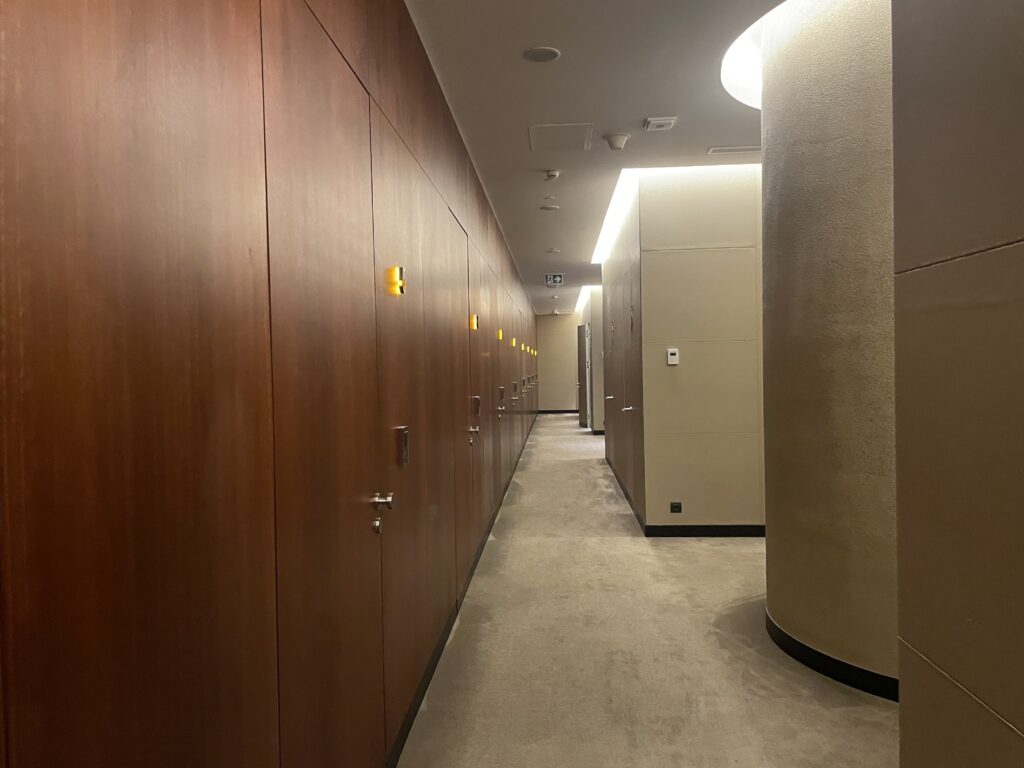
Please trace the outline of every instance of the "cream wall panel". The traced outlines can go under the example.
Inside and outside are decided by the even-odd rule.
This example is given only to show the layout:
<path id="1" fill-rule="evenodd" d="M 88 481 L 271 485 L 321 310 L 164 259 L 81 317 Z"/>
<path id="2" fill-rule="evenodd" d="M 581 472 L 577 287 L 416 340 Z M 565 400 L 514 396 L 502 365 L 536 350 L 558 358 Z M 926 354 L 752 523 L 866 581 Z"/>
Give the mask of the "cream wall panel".
<path id="1" fill-rule="evenodd" d="M 759 338 L 760 316 L 760 294 L 758 290 L 757 249 L 751 248 L 644 252 L 642 257 L 643 323 L 644 343 L 698 340 L 753 340 Z"/>
<path id="2" fill-rule="evenodd" d="M 578 408 L 577 393 L 577 328 L 580 323 L 579 316 L 574 313 L 565 315 L 537 315 L 538 380 L 539 410 L 573 410 Z"/>
<path id="3" fill-rule="evenodd" d="M 771 16 L 764 29 L 763 157 L 764 161 L 764 385 L 768 609 L 784 631 L 825 654 L 888 676 L 897 676 L 896 607 L 896 482 L 894 397 L 892 152 L 890 3 L 886 0 L 792 0 Z"/>
<path id="4" fill-rule="evenodd" d="M 652 525 L 699 525 L 760 524 L 764 521 L 762 436 L 758 434 L 658 434 L 646 436 L 647 454 L 647 524 Z M 683 514 L 671 514 L 669 504 L 674 501 L 683 501 Z"/>
<path id="5" fill-rule="evenodd" d="M 755 247 L 760 241 L 760 222 L 758 216 L 759 194 L 759 165 L 720 165 L 688 168 L 642 176 L 640 183 L 640 244 L 643 251 L 692 248 Z"/>
<path id="6" fill-rule="evenodd" d="M 712 342 L 671 342 L 667 344 L 644 344 L 644 369 L 645 430 L 647 435 L 677 433 L 760 433 L 762 426 L 760 402 L 761 384 L 760 368 L 761 346 L 758 341 Z M 679 366 L 666 365 L 666 351 L 668 347 L 679 348 Z"/>

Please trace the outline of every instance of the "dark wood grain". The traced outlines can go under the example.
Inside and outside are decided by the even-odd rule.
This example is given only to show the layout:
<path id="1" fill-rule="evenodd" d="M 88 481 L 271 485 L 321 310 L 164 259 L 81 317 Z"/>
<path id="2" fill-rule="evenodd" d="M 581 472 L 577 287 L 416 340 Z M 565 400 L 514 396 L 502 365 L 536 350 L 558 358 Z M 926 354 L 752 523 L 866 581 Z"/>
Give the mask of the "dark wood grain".
<path id="1" fill-rule="evenodd" d="M 381 575 L 381 537 L 373 532 L 373 493 L 387 491 L 381 452 L 382 430 L 378 415 L 369 98 L 302 0 L 263 0 L 263 12 L 275 422 L 282 768 L 336 765 L 367 766 L 379 764 L 385 755 Z"/>
<path id="2" fill-rule="evenodd" d="M 450 410 L 437 400 L 437 387 L 428 377 L 428 356 L 433 371 L 449 352 L 433 349 L 436 280 L 433 271 L 441 201 L 410 153 L 377 107 L 371 107 L 373 153 L 375 260 L 378 277 L 377 298 L 379 378 L 383 430 L 394 439 L 397 427 L 406 426 L 410 432 L 410 463 L 400 467 L 394 450 L 384 452 L 390 486 L 396 495 L 396 509 L 385 516 L 383 566 L 386 727 L 388 750 L 393 746 L 455 601 L 454 517 L 451 505 L 452 483 Z M 407 292 L 401 296 L 388 295 L 383 278 L 388 267 L 404 265 L 408 279 Z M 446 479 L 431 475 L 446 460 Z M 429 411 L 439 409 L 450 416 L 439 418 Z"/>
<path id="3" fill-rule="evenodd" d="M 468 217 L 467 190 L 466 186 L 468 158 L 458 129 L 415 27 L 403 0 L 306 0 L 384 114 L 410 149 L 457 218 L 465 225 Z"/>
<path id="4" fill-rule="evenodd" d="M 2 360 L 4 648 L 8 759 L 19 768 L 203 767 L 278 766 L 270 361 L 258 0 L 182 0 L 173 3 L 6 0 L 3 7 L 2 134 L 0 141 L 0 353 Z"/>
<path id="5" fill-rule="evenodd" d="M 452 339 L 451 375 L 448 396 L 452 403 L 452 418 L 454 466 L 454 507 L 456 530 L 457 594 L 461 594 L 466 585 L 482 534 L 478 509 L 483 500 L 474 490 L 474 464 L 479 453 L 478 434 L 470 433 L 470 428 L 478 425 L 471 396 L 471 357 L 469 319 L 470 312 L 469 245 L 467 236 L 450 212 L 447 219 L 446 251 L 448 262 L 448 280 L 451 298 L 451 311 L 448 322 L 448 332 Z"/>
<path id="6" fill-rule="evenodd" d="M 481 429 L 474 440 L 473 465 L 473 499 L 476 505 L 477 519 L 477 531 L 482 536 L 496 508 L 497 464 L 495 457 L 497 424 L 491 362 L 494 336 L 496 329 L 490 304 L 489 270 L 475 244 L 471 243 L 469 247 L 469 288 L 470 312 L 478 316 L 478 328 L 470 333 L 471 374 L 471 394 L 479 398 L 479 415 L 473 423 Z"/>

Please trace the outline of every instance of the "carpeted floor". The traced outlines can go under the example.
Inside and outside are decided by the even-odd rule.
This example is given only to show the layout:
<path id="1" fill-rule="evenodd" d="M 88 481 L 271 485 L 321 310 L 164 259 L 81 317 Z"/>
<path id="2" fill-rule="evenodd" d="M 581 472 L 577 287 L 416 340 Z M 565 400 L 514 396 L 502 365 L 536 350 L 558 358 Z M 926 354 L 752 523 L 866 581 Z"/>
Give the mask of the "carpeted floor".
<path id="1" fill-rule="evenodd" d="M 576 416 L 542 416 L 535 427 L 401 760 L 400 768 L 886 768 L 898 766 L 897 705 L 848 689 L 801 666 L 772 645 L 764 630 L 764 541 L 752 539 L 644 539 L 603 458 L 603 440 L 577 428 Z"/>

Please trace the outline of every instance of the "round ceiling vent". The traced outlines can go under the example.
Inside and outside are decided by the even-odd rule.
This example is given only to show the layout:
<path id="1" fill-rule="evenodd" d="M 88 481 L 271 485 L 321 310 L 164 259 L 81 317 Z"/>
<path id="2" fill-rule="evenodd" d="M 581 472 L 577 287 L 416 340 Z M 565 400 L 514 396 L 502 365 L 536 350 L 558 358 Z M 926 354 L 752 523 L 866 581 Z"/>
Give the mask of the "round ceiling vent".
<path id="1" fill-rule="evenodd" d="M 560 58 L 562 52 L 555 48 L 543 46 L 529 48 L 523 53 L 523 57 L 528 61 L 536 63 L 550 63 Z"/>

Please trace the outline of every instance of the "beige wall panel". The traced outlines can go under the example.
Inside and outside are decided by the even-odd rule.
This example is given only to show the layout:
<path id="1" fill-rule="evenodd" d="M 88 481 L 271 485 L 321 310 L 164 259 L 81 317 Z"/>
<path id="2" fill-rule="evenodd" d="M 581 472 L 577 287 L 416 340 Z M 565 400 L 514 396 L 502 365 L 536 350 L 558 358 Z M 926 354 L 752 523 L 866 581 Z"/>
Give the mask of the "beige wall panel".
<path id="1" fill-rule="evenodd" d="M 692 435 L 647 435 L 646 523 L 650 525 L 757 525 L 763 523 L 762 450 L 761 435 L 696 434 Z M 683 501 L 683 514 L 670 514 L 671 501 Z"/>
<path id="2" fill-rule="evenodd" d="M 574 313 L 565 315 L 537 315 L 537 346 L 539 353 L 537 360 L 539 379 L 538 389 L 540 410 L 572 410 L 578 408 L 577 393 L 577 329 L 580 318 Z"/>
<path id="3" fill-rule="evenodd" d="M 903 42 L 894 49 L 894 103 L 901 117 L 894 126 L 896 169 L 901 199 L 896 231 L 897 271 L 1024 240 L 1024 217 L 1021 213 L 1024 196 L 1024 154 L 1019 148 L 1024 102 L 1020 97 L 1024 81 L 1024 45 L 1020 0 L 896 0 L 892 6 L 894 37 Z"/>
<path id="4" fill-rule="evenodd" d="M 706 248 L 754 247 L 759 241 L 760 223 L 757 215 L 759 188 L 757 183 L 758 165 L 725 165 L 688 168 L 644 176 L 640 183 L 641 234 L 640 241 L 642 251 Z"/>
<path id="5" fill-rule="evenodd" d="M 900 557 L 900 633 L 907 641 L 1017 727 L 1024 730 L 1024 561 L 1021 553 L 1024 542 L 1024 335 L 1024 245 L 1017 245 L 897 276 L 897 426 L 899 461 Z"/>
<path id="6" fill-rule="evenodd" d="M 644 342 L 759 339 L 760 295 L 758 291 L 757 250 L 752 248 L 647 252 L 642 255 L 643 323 Z"/>
<path id="7" fill-rule="evenodd" d="M 1009 725 L 911 648 L 902 643 L 900 648 L 901 688 L 901 703 L 900 768 L 1021 768 L 1024 764 L 1024 736 Z"/>
<path id="8" fill-rule="evenodd" d="M 760 400 L 762 382 L 760 372 L 761 346 L 759 341 L 713 342 L 672 342 L 665 344 L 644 344 L 643 353 L 644 376 L 645 430 L 647 435 L 681 433 L 760 433 L 762 423 Z M 679 366 L 669 366 L 666 362 L 666 350 L 670 347 L 679 348 Z"/>
<path id="9" fill-rule="evenodd" d="M 792 0 L 766 22 L 763 113 L 764 179 L 764 385 L 768 609 L 784 631 L 824 653 L 881 674 L 897 676 L 896 603 L 896 515 L 894 382 L 890 3 L 886 0 Z"/>

